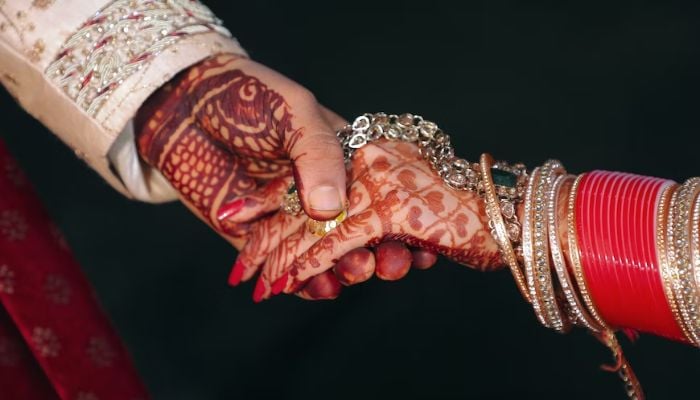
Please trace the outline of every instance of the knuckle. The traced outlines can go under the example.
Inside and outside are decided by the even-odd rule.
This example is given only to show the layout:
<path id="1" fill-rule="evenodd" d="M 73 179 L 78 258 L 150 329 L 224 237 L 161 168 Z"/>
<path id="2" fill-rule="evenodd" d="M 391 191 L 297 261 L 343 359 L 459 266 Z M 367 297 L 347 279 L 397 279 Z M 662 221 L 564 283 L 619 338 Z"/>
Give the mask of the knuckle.
<path id="1" fill-rule="evenodd" d="M 311 135 L 307 139 L 299 143 L 301 154 L 298 161 L 307 162 L 312 162 L 328 160 L 342 160 L 343 154 L 340 145 L 335 137 L 329 134 L 321 133 L 317 134 Z"/>
<path id="2" fill-rule="evenodd" d="M 302 86 L 298 85 L 294 92 L 294 98 L 295 102 L 301 105 L 308 107 L 314 107 L 312 108 L 308 108 L 314 110 L 319 109 L 319 104 L 317 100 L 315 95 L 308 89 Z"/>

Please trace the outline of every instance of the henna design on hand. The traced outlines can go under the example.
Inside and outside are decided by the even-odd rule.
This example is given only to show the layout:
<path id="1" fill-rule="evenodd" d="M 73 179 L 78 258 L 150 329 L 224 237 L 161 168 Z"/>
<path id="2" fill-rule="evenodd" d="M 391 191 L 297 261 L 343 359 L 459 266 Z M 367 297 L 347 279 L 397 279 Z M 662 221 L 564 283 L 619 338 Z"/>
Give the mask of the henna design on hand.
<path id="1" fill-rule="evenodd" d="M 279 205 L 291 179 L 293 170 L 304 202 L 307 195 L 301 177 L 313 188 L 322 185 L 346 186 L 342 151 L 335 138 L 333 127 L 345 125 L 345 121 L 333 112 L 318 104 L 312 94 L 302 87 L 277 73 L 249 60 L 230 55 L 221 55 L 204 61 L 180 74 L 157 92 L 144 104 L 135 120 L 139 152 L 145 161 L 162 172 L 177 190 L 184 204 L 237 248 L 249 243 L 258 253 L 273 248 L 304 222 L 294 218 L 273 220 L 266 217 L 279 209 Z M 328 298 L 337 295 L 340 285 L 332 274 L 320 276 L 314 287 L 299 294 L 309 298 Z M 228 280 L 234 285 L 253 276 L 257 269 L 248 267 L 255 264 L 238 260 Z M 306 211 L 318 217 L 332 212 L 310 210 Z M 248 234 L 255 226 L 263 226 L 255 231 L 266 233 L 258 236 Z M 320 163 L 328 167 L 321 172 L 315 170 Z"/>
<path id="2" fill-rule="evenodd" d="M 261 276 L 265 287 L 269 289 L 278 281 L 286 281 L 284 292 L 295 292 L 310 278 L 330 268 L 343 254 L 357 247 L 375 246 L 386 240 L 397 240 L 410 245 L 431 250 L 459 262 L 481 270 L 490 270 L 503 266 L 495 243 L 491 237 L 481 199 L 475 193 L 455 191 L 445 187 L 440 179 L 421 158 L 416 147 L 408 143 L 383 141 L 376 144 L 366 146 L 356 152 L 353 160 L 350 190 L 350 217 L 337 228 L 321 239 L 307 233 L 304 225 L 281 242 L 278 247 L 264 259 L 265 267 Z M 246 257 L 255 252 L 244 248 L 242 255 Z"/>
<path id="3" fill-rule="evenodd" d="M 187 75 L 189 82 L 185 93 L 188 99 L 193 99 L 194 104 L 189 106 L 196 123 L 213 138 L 241 158 L 242 164 L 246 165 L 248 174 L 258 178 L 269 178 L 270 174 L 277 177 L 281 168 L 290 164 L 287 158 L 288 151 L 302 135 L 302 129 L 292 129 L 292 116 L 290 107 L 281 94 L 271 89 L 257 78 L 246 74 L 235 66 L 235 59 L 230 56 L 224 56 L 204 62 L 200 67 L 192 68 Z"/>
<path id="4" fill-rule="evenodd" d="M 278 204 L 280 194 L 284 192 L 291 173 L 287 150 L 303 136 L 303 128 L 293 128 L 291 108 L 279 92 L 271 89 L 259 79 L 243 72 L 240 66 L 242 59 L 232 55 L 222 55 L 204 61 L 179 75 L 146 102 L 136 119 L 139 152 L 147 162 L 162 172 L 180 194 L 184 202 L 219 232 L 240 238 L 249 230 L 247 225 L 218 220 L 216 213 L 220 206 L 244 195 L 247 208 L 262 204 L 264 209 Z M 263 181 L 268 184 L 259 189 Z"/>

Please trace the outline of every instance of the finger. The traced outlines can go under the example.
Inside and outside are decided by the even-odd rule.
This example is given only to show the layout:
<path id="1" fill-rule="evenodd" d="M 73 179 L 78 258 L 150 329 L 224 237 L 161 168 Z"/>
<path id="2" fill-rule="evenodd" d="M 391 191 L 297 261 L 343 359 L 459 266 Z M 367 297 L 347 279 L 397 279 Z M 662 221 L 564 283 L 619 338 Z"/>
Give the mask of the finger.
<path id="1" fill-rule="evenodd" d="M 420 248 L 415 248 L 411 251 L 413 260 L 412 267 L 414 268 L 423 270 L 428 269 L 434 266 L 437 260 L 437 253 L 426 249 Z"/>
<path id="2" fill-rule="evenodd" d="M 201 103 L 203 107 L 197 107 L 196 120 L 199 125 L 223 146 L 238 154 L 256 159 L 267 160 L 290 159 L 293 165 L 302 203 L 307 214 L 316 219 L 329 219 L 339 214 L 345 203 L 346 180 L 343 154 L 332 126 L 327 122 L 314 96 L 307 90 L 276 72 L 251 60 L 220 56 L 210 60 L 207 65 L 206 73 L 194 74 L 192 86 L 197 98 L 212 99 Z"/>
<path id="3" fill-rule="evenodd" d="M 292 176 L 287 176 L 274 179 L 268 182 L 261 188 L 253 192 L 221 206 L 218 211 L 217 218 L 220 221 L 226 220 L 231 223 L 244 223 L 254 221 L 266 215 L 279 210 L 283 197 L 288 191 L 289 184 L 292 180 Z"/>
<path id="4" fill-rule="evenodd" d="M 287 273 L 289 267 L 299 255 L 303 253 L 321 239 L 317 236 L 310 232 L 305 223 L 299 225 L 297 229 L 289 234 L 286 238 L 280 240 L 276 246 L 270 249 L 260 262 L 265 264 L 258 280 L 264 281 L 260 285 L 266 289 L 262 294 L 262 298 L 266 298 L 273 294 L 279 294 L 286 287 Z"/>
<path id="5" fill-rule="evenodd" d="M 366 248 L 357 248 L 347 253 L 340 258 L 333 268 L 334 273 L 342 285 L 348 286 L 360 283 L 370 279 L 375 272 L 375 256 L 373 252 Z"/>
<path id="6" fill-rule="evenodd" d="M 297 216 L 293 216 L 283 212 L 279 212 L 256 223 L 252 231 L 249 236 L 249 240 L 239 254 L 229 276 L 229 284 L 236 287 L 240 282 L 250 280 L 259 269 L 270 253 L 279 246 L 280 242 L 294 232 L 298 231 L 303 225 L 306 219 L 303 215 Z"/>
<path id="7" fill-rule="evenodd" d="M 217 211 L 222 203 L 229 203 L 238 198 L 257 189 L 256 181 L 247 176 L 239 160 L 216 143 L 199 126 L 180 116 L 160 112 L 154 114 L 151 119 L 144 123 L 138 139 L 139 153 L 144 160 L 159 170 L 179 194 L 182 201 L 194 214 L 212 227 L 238 248 L 244 244 L 246 239 L 247 225 L 219 221 L 216 217 Z"/>
<path id="8" fill-rule="evenodd" d="M 289 141 L 289 153 L 293 163 L 294 176 L 302 205 L 305 211 L 311 218 L 319 220 L 328 220 L 338 215 L 345 207 L 347 201 L 346 188 L 346 173 L 343 152 L 332 127 L 321 118 L 309 124 L 304 128 L 294 132 Z"/>
<path id="9" fill-rule="evenodd" d="M 409 272 L 412 261 L 412 256 L 410 250 L 403 243 L 396 241 L 387 241 L 378 245 L 375 252 L 376 262 L 376 274 L 378 278 L 390 281 L 401 279 Z"/>
<path id="10" fill-rule="evenodd" d="M 381 221 L 374 210 L 367 210 L 349 218 L 313 245 L 293 262 L 284 273 L 286 283 L 283 291 L 287 293 L 295 292 L 310 278 L 332 268 L 336 261 L 348 252 L 356 248 L 365 246 L 369 242 L 376 240 L 381 236 L 382 228 Z"/>
<path id="11" fill-rule="evenodd" d="M 340 294 L 342 290 L 342 285 L 331 271 L 327 271 L 319 275 L 312 277 L 303 289 L 296 293 L 298 296 L 308 300 L 328 300 L 337 298 Z"/>
<path id="12" fill-rule="evenodd" d="M 310 232 L 305 223 L 279 243 L 275 248 L 270 251 L 264 262 L 264 268 L 260 276 L 267 282 L 265 287 L 272 288 L 271 282 L 273 283 L 278 280 L 289 271 L 289 267 L 295 260 L 312 246 L 318 242 L 321 238 Z M 348 218 L 341 225 L 345 224 L 349 221 L 356 220 L 352 218 L 371 204 L 368 197 L 360 195 L 361 189 L 356 187 L 348 211 Z M 272 294 L 278 294 L 285 286 L 281 286 L 279 292 Z M 345 253 L 339 253 L 337 258 L 339 258 Z"/>

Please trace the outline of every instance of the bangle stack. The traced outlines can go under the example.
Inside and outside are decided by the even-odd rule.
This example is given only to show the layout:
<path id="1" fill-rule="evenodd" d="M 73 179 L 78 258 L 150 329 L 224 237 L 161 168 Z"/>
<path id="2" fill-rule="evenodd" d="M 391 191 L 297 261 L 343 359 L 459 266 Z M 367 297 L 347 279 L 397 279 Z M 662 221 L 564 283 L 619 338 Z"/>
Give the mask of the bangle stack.
<path id="1" fill-rule="evenodd" d="M 577 176 L 569 175 L 559 161 L 551 160 L 528 174 L 524 164 L 512 165 L 496 161 L 488 154 L 483 154 L 478 164 L 456 157 L 448 136 L 433 123 L 413 114 L 391 115 L 377 113 L 362 115 L 336 133 L 348 162 L 354 151 L 378 139 L 398 140 L 416 143 L 423 157 L 450 188 L 474 192 L 484 200 L 490 230 L 522 296 L 532 305 L 537 319 L 545 326 L 563 334 L 576 325 L 585 328 L 610 349 L 616 362 L 609 370 L 617 371 L 624 383 L 629 399 L 642 400 L 644 395 L 615 335 L 617 329 L 639 330 L 700 346 L 700 178 L 690 179 L 680 186 L 671 181 L 622 173 L 595 171 Z M 299 204 L 287 200 L 285 211 L 299 211 Z M 522 226 L 517 211 L 521 204 L 523 209 Z"/>
<path id="2" fill-rule="evenodd" d="M 570 324 L 563 316 L 562 309 L 558 303 L 550 266 L 550 247 L 548 231 L 549 227 L 548 216 L 548 200 L 552 191 L 561 185 L 554 185 L 554 180 L 566 173 L 561 164 L 556 161 L 549 161 L 543 166 L 534 170 L 530 179 L 525 197 L 525 214 L 523 220 L 523 253 L 524 263 L 530 295 L 535 313 L 539 321 L 545 326 L 560 332 L 564 332 L 568 330 Z"/>
<path id="3" fill-rule="evenodd" d="M 611 350 L 616 362 L 610 369 L 618 372 L 624 382 L 629 399 L 644 399 L 641 387 L 623 354 L 614 332 L 621 328 L 649 332 L 700 346 L 700 205 L 700 179 L 690 180 L 679 188 L 670 181 L 627 174 L 596 171 L 578 176 L 568 175 L 559 161 L 552 160 L 528 174 L 524 165 L 496 162 L 489 154 L 483 154 L 478 164 L 456 157 L 448 135 L 431 122 L 413 114 L 391 115 L 377 113 L 363 115 L 337 133 L 348 161 L 356 149 L 381 138 L 417 143 L 423 157 L 450 188 L 475 192 L 484 199 L 491 234 L 498 244 L 503 260 L 510 269 L 520 293 L 532 306 L 539 321 L 545 326 L 563 334 L 576 325 L 588 329 Z M 521 224 L 516 211 L 522 203 L 524 211 Z"/>
<path id="4" fill-rule="evenodd" d="M 523 201 L 522 259 L 513 258 L 512 244 L 504 240 L 502 221 L 496 212 L 494 196 L 485 196 L 491 229 L 518 284 L 532 305 L 538 320 L 545 326 L 564 333 L 572 326 L 580 326 L 588 329 L 602 342 L 608 346 L 616 360 L 614 370 L 618 372 L 625 383 L 628 396 L 633 399 L 644 398 L 641 388 L 623 353 L 613 331 L 620 329 L 637 330 L 700 346 L 700 178 L 693 178 L 680 185 L 668 180 L 615 172 L 595 171 L 575 177 L 567 174 L 559 161 L 550 161 L 530 172 Z M 482 174 L 487 193 L 490 186 L 489 154 L 482 157 Z M 560 199 L 568 199 L 566 206 Z M 560 238 L 566 233 L 564 244 Z"/>
<path id="5" fill-rule="evenodd" d="M 604 274 L 614 272 L 615 277 L 621 275 L 604 262 L 622 257 L 629 265 L 640 266 L 638 261 L 647 261 L 651 257 L 649 244 L 654 242 L 654 212 L 657 201 L 657 192 L 663 187 L 664 181 L 618 174 L 612 181 L 624 184 L 623 188 L 631 189 L 612 203 L 606 193 L 619 193 L 620 189 L 595 174 L 586 174 L 577 178 L 567 174 L 560 162 L 552 160 L 531 171 L 525 193 L 522 235 L 522 265 L 504 257 L 517 279 L 524 273 L 526 290 L 538 320 L 545 326 L 563 333 L 575 325 L 587 328 L 601 341 L 609 347 L 616 361 L 614 368 L 623 379 L 628 396 L 633 399 L 643 399 L 643 392 L 617 341 L 608 318 L 612 314 L 607 308 L 599 309 L 599 282 L 609 282 L 613 277 Z M 485 196 L 486 206 L 492 232 L 503 231 L 492 196 Z M 566 209 L 567 251 L 563 248 L 560 237 L 559 209 Z M 482 159 L 482 171 L 485 188 L 490 188 L 489 164 L 490 156 L 484 155 Z M 639 208 L 630 203 L 641 198 L 644 203 L 641 208 L 644 214 L 633 222 L 638 225 L 625 224 Z M 512 243 L 506 243 L 501 235 L 494 235 L 504 255 L 511 253 Z M 637 305 L 655 298 L 647 293 L 636 293 Z M 605 292 L 609 295 L 618 296 L 624 293 L 613 285 Z M 695 299 L 687 299 L 688 310 L 693 309 Z M 582 213 L 577 209 L 584 203 L 589 209 Z M 636 287 L 628 285 L 622 289 L 635 291 Z M 563 188 L 570 188 L 568 196 L 562 193 Z M 561 204 L 561 198 L 568 199 L 567 205 Z M 647 286 L 657 289 L 661 287 L 650 285 L 647 278 Z M 591 190 L 591 185 L 596 185 L 596 191 Z M 591 238 L 600 240 L 591 244 Z M 647 236 L 637 238 L 641 232 Z M 603 196 L 587 196 L 593 193 Z M 627 242 L 624 235 L 631 236 Z M 675 276 L 684 275 L 678 271 Z M 662 328 L 655 332 L 664 332 Z"/>
<path id="6" fill-rule="evenodd" d="M 489 154 L 483 154 L 478 164 L 456 157 L 448 136 L 432 122 L 413 114 L 391 115 L 378 113 L 363 115 L 337 133 L 348 161 L 356 149 L 381 138 L 417 143 L 423 157 L 450 188 L 475 192 L 484 199 L 490 230 L 522 296 L 531 304 L 539 321 L 545 326 L 563 334 L 575 326 L 585 327 L 610 349 L 616 362 L 610 369 L 619 372 L 630 399 L 644 399 L 643 393 L 614 333 L 619 328 L 649 332 L 700 346 L 700 198 L 700 179 L 692 179 L 679 187 L 670 181 L 627 174 L 596 171 L 578 176 L 569 175 L 559 161 L 551 160 L 528 174 L 524 165 L 496 162 Z M 524 211 L 521 224 L 516 211 L 522 203 Z"/>

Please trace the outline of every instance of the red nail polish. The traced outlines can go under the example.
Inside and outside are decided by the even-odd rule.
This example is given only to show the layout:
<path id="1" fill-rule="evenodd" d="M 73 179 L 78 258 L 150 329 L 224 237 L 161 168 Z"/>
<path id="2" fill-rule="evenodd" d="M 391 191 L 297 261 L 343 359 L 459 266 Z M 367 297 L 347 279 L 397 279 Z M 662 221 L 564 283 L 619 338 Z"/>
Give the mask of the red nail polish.
<path id="1" fill-rule="evenodd" d="M 283 292 L 283 291 L 287 285 L 289 275 L 288 272 L 284 274 L 274 282 L 271 289 L 273 294 L 277 295 Z"/>
<path id="2" fill-rule="evenodd" d="M 236 214 L 242 210 L 245 204 L 245 199 L 237 199 L 232 202 L 225 204 L 221 206 L 217 213 L 217 219 L 220 221 L 228 218 Z"/>
<path id="3" fill-rule="evenodd" d="M 266 291 L 266 287 L 264 281 L 262 277 L 260 277 L 257 281 L 256 286 L 254 290 L 253 297 L 253 302 L 258 303 L 262 301 L 265 293 Z"/>
<path id="4" fill-rule="evenodd" d="M 241 260 L 237 259 L 230 273 L 228 280 L 228 284 L 232 286 L 237 286 L 241 281 L 245 268 L 245 266 Z"/>

